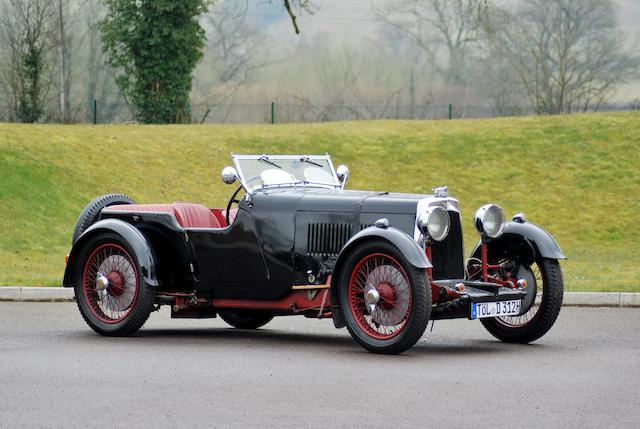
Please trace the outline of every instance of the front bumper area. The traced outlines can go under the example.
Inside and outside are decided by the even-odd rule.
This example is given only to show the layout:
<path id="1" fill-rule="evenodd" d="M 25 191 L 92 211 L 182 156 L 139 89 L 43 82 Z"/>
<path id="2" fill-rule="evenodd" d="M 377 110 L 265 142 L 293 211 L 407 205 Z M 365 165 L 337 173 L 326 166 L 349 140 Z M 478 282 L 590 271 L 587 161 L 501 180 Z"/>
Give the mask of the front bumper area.
<path id="1" fill-rule="evenodd" d="M 513 289 L 493 283 L 475 281 L 459 280 L 438 280 L 433 282 L 438 286 L 450 289 L 455 289 L 455 285 L 463 283 L 465 287 L 463 292 L 459 292 L 459 297 L 453 299 L 449 301 L 433 304 L 431 315 L 431 320 L 461 318 L 471 319 L 471 304 L 483 302 L 497 302 L 523 299 L 527 293 L 526 289 Z"/>

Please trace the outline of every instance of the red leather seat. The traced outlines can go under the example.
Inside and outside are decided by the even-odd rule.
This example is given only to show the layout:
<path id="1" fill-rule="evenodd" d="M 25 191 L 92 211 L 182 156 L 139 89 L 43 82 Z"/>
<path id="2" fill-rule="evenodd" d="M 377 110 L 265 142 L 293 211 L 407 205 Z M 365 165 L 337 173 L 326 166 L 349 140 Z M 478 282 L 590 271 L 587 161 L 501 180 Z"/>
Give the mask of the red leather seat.
<path id="1" fill-rule="evenodd" d="M 223 226 L 208 208 L 200 204 L 186 203 L 174 203 L 174 213 L 179 224 L 184 228 L 223 228 Z"/>
<path id="2" fill-rule="evenodd" d="M 211 211 L 221 225 L 226 226 L 224 227 L 228 226 L 227 223 L 224 212 L 225 212 L 225 209 L 216 208 L 212 208 Z"/>
<path id="3" fill-rule="evenodd" d="M 183 228 L 225 228 L 218 219 L 207 207 L 199 204 L 178 202 L 171 204 L 142 204 L 120 205 L 108 206 L 105 210 L 132 212 L 142 212 L 165 213 L 173 215 L 178 223 Z"/>
<path id="4" fill-rule="evenodd" d="M 233 223 L 238 211 L 238 207 L 233 207 L 229 212 L 229 218 L 231 223 Z M 225 225 L 226 223 L 226 217 L 227 211 L 226 209 L 222 209 L 220 213 L 224 217 L 225 221 Z"/>
<path id="5" fill-rule="evenodd" d="M 114 205 L 106 207 L 104 210 L 122 211 L 127 212 L 141 212 L 162 213 L 166 213 L 173 214 L 173 204 L 125 204 L 123 205 Z"/>

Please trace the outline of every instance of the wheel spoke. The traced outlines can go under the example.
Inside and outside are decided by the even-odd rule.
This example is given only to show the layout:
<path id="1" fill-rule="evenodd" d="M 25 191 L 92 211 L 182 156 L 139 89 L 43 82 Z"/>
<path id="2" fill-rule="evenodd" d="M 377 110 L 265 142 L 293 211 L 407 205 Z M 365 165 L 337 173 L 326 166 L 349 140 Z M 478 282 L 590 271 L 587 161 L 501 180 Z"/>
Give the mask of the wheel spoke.
<path id="1" fill-rule="evenodd" d="M 537 263 L 534 262 L 529 268 L 534 279 L 535 279 L 536 295 L 531 306 L 526 313 L 518 316 L 509 316 L 497 317 L 496 320 L 503 325 L 510 327 L 521 327 L 527 325 L 537 314 L 541 307 L 545 287 L 540 268 Z"/>
<path id="2" fill-rule="evenodd" d="M 133 260 L 125 249 L 116 243 L 108 243 L 100 246 L 91 253 L 86 263 L 83 278 L 83 289 L 89 309 L 101 321 L 107 323 L 117 323 L 125 320 L 131 311 L 137 298 L 138 290 L 138 281 L 137 272 Z M 110 279 L 107 288 L 102 290 L 97 290 L 97 280 L 99 274 Z"/>
<path id="3" fill-rule="evenodd" d="M 349 305 L 359 327 L 369 336 L 379 339 L 389 339 L 400 333 L 407 323 L 411 312 L 410 298 L 411 294 L 409 279 L 401 265 L 389 255 L 379 253 L 366 256 L 358 263 L 352 272 L 349 287 Z M 380 298 L 373 311 L 369 313 L 365 308 L 364 293 L 374 287 L 379 292 Z"/>

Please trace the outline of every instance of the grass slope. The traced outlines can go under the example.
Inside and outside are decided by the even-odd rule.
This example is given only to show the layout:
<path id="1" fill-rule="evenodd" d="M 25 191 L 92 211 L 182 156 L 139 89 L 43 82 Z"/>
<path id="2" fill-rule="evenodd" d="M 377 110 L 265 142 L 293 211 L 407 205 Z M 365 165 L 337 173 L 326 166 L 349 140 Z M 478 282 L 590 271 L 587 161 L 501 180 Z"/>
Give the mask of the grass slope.
<path id="1" fill-rule="evenodd" d="M 229 153 L 331 153 L 335 163 L 348 163 L 352 176 L 347 188 L 429 193 L 434 186 L 445 184 L 460 201 L 465 224 L 466 248 L 470 249 L 477 237 L 470 220 L 475 209 L 485 202 L 497 202 L 509 216 L 519 211 L 554 234 L 569 259 L 563 265 L 567 290 L 592 291 L 640 291 L 640 276 L 637 264 L 640 254 L 640 113 L 623 113 L 564 116 L 442 121 L 369 121 L 320 124 L 203 126 L 69 126 L 0 124 L 0 285 L 59 285 L 76 218 L 87 201 L 107 192 L 124 192 L 140 202 L 194 201 L 222 208 L 232 189 L 220 183 L 219 172 L 229 161 Z"/>

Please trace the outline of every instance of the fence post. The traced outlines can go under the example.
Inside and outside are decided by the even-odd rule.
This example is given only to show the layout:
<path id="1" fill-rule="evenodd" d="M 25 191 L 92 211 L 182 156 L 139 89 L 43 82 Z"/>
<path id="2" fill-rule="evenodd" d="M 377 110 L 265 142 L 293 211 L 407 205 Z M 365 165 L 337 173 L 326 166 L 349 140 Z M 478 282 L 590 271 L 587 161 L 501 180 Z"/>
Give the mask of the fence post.
<path id="1" fill-rule="evenodd" d="M 97 123 L 97 101 L 95 98 L 93 101 L 93 124 L 96 125 Z"/>
<path id="2" fill-rule="evenodd" d="M 453 108 L 452 103 L 449 103 L 448 108 L 448 119 L 452 120 L 452 109 L 453 111 L 452 106 Z"/>
<path id="3" fill-rule="evenodd" d="M 272 101 L 271 104 L 271 124 L 275 124 L 275 101 Z"/>

